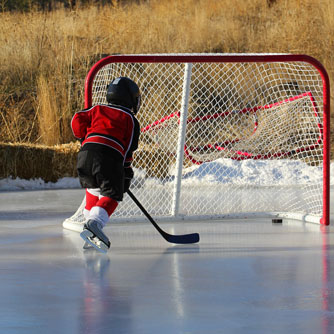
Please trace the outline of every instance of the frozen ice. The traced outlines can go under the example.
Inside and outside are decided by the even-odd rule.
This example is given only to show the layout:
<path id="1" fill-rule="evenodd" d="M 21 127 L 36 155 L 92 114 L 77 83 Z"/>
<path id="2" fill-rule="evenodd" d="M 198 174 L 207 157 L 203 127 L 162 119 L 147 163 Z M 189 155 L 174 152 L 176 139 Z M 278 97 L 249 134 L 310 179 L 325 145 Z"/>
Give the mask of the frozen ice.
<path id="1" fill-rule="evenodd" d="M 110 222 L 104 230 L 111 242 L 111 247 L 106 255 L 90 249 L 84 250 L 79 233 L 62 229 L 62 221 L 73 213 L 81 203 L 84 193 L 75 179 L 67 179 L 55 184 L 46 185 L 40 180 L 26 181 L 9 179 L 0 181 L 0 317 L 1 333 L 29 334 L 88 333 L 146 334 L 151 333 L 200 334 L 204 333 L 261 334 L 313 334 L 317 333 L 330 334 L 334 332 L 334 227 L 333 186 L 331 186 L 331 226 L 322 226 L 284 219 L 282 224 L 272 224 L 271 219 L 259 219 L 185 222 L 159 222 L 160 226 L 169 233 L 178 234 L 197 232 L 201 235 L 200 243 L 192 245 L 175 245 L 167 243 L 149 222 Z M 188 177 L 199 177 L 193 169 Z M 218 163 L 215 168 L 223 168 Z"/>

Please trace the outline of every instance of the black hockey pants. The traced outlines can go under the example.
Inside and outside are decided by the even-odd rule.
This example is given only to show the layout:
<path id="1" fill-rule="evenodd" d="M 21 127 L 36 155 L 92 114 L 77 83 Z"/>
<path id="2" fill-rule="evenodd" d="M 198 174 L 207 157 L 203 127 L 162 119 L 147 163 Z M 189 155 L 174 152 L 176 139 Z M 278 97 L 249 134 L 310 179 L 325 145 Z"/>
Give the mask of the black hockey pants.
<path id="1" fill-rule="evenodd" d="M 78 155 L 77 168 L 81 186 L 85 188 L 100 188 L 101 195 L 109 197 L 117 201 L 122 201 L 123 197 L 124 181 L 124 174 L 123 159 L 119 153 L 109 148 L 105 148 L 98 144 L 86 144 L 80 151 Z"/>

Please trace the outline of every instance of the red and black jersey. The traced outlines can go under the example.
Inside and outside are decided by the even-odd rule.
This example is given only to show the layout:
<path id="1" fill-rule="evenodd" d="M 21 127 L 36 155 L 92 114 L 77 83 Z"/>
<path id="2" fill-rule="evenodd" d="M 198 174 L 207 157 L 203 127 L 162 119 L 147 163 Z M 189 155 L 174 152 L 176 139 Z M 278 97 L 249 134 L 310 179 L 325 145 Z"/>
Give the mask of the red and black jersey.
<path id="1" fill-rule="evenodd" d="M 125 162 L 130 162 L 132 159 L 132 152 L 138 148 L 138 144 L 140 129 L 138 121 L 130 110 L 124 107 L 112 105 L 96 105 L 92 107 L 78 112 L 72 117 L 71 125 L 74 136 L 82 141 L 82 146 L 89 143 L 94 144 L 100 144 L 112 148 L 121 154 Z"/>

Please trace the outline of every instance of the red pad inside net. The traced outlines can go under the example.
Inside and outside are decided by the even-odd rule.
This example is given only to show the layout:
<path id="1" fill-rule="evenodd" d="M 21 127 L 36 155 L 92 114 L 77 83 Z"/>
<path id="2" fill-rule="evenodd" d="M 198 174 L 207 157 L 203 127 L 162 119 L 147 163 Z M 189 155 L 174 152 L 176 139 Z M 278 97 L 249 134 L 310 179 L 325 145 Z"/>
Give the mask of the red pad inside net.
<path id="1" fill-rule="evenodd" d="M 195 164 L 199 164 L 221 158 L 229 158 L 238 160 L 249 159 L 265 159 L 284 158 L 318 148 L 322 142 L 323 130 L 315 100 L 310 91 L 272 104 L 237 110 L 219 112 L 187 119 L 187 125 L 184 151 L 187 158 Z M 178 132 L 180 121 L 180 112 L 175 112 L 144 127 L 141 131 L 147 134 L 159 147 L 172 153 L 176 153 Z"/>

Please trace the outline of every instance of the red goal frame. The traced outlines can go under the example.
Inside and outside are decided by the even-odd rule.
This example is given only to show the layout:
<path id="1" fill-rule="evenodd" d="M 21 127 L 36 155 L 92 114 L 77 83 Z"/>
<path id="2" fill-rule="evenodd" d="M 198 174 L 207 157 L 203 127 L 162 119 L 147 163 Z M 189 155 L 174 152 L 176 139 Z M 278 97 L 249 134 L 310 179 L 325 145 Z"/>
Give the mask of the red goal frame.
<path id="1" fill-rule="evenodd" d="M 194 54 L 176 55 L 158 54 L 156 55 L 114 55 L 105 57 L 96 63 L 91 69 L 87 75 L 85 82 L 85 108 L 91 107 L 92 103 L 92 94 L 93 80 L 95 76 L 102 67 L 108 64 L 113 63 L 193 63 L 223 62 L 228 63 L 249 63 L 262 62 L 266 63 L 279 62 L 305 62 L 310 64 L 317 69 L 322 79 L 323 87 L 323 122 L 321 131 L 322 133 L 323 155 L 323 216 L 319 222 L 324 225 L 329 225 L 330 221 L 330 155 L 330 84 L 329 77 L 323 65 L 316 59 L 310 56 L 301 54 L 210 54 Z"/>

